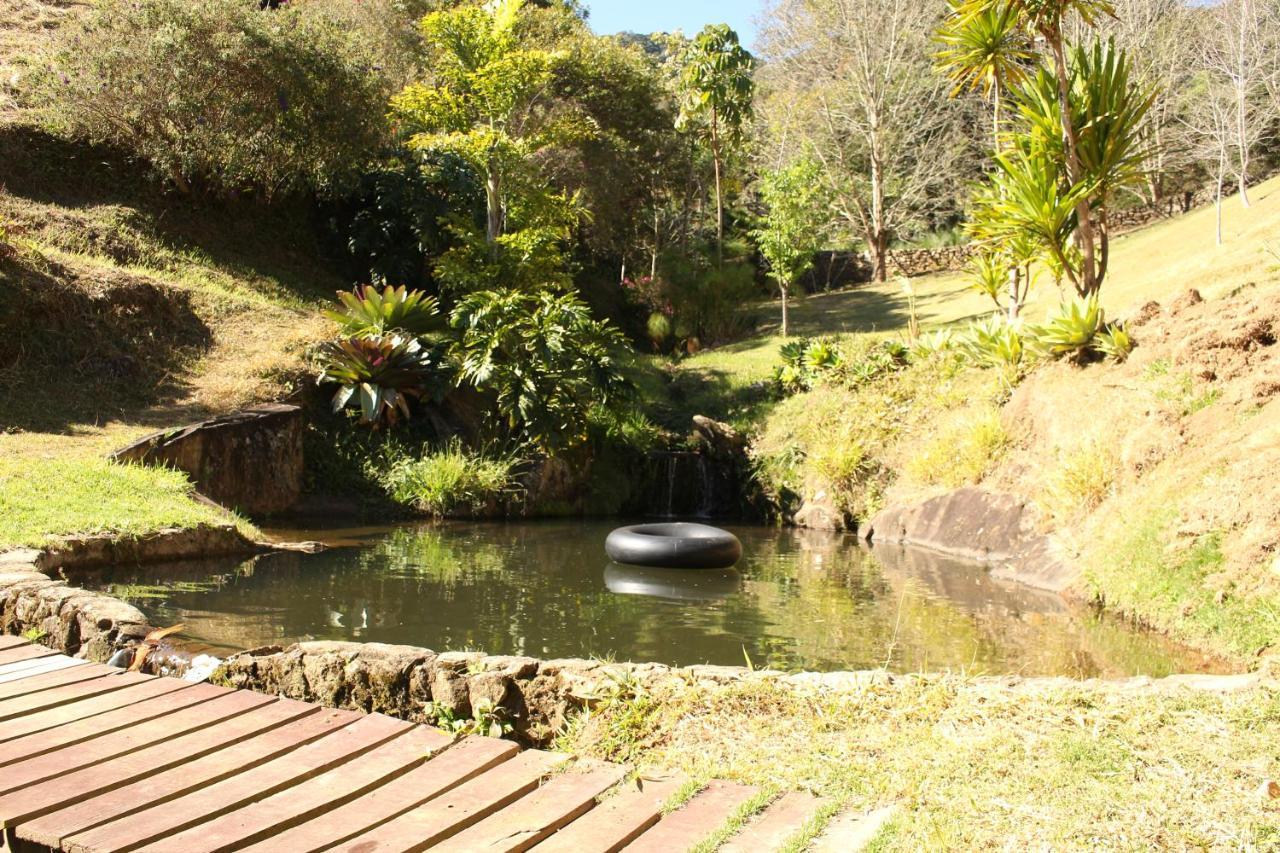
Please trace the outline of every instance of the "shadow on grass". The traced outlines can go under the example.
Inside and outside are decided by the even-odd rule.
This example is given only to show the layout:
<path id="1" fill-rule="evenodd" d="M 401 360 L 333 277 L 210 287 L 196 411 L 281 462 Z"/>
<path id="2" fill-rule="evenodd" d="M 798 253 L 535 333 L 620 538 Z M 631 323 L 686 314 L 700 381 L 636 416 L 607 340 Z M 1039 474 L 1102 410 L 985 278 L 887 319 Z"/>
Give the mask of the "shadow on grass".
<path id="1" fill-rule="evenodd" d="M 145 164 L 113 150 L 63 139 L 26 124 L 0 124 L 0 182 L 9 196 L 14 218 L 37 238 L 66 250 L 103 255 L 120 264 L 137 264 L 164 269 L 175 255 L 267 289 L 274 283 L 288 295 L 307 301 L 330 298 L 335 291 L 348 286 L 317 242 L 311 205 L 304 199 L 267 205 L 251 198 L 215 198 L 205 195 L 184 196 L 156 181 Z M 48 206 L 23 216 L 23 201 Z"/>

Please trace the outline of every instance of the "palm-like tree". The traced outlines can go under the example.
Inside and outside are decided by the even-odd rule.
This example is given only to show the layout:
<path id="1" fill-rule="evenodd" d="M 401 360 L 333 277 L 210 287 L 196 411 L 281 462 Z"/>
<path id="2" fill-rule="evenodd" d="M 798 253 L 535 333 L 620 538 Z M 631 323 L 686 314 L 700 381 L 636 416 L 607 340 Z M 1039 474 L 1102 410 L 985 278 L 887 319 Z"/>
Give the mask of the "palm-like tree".
<path id="1" fill-rule="evenodd" d="M 953 84 L 953 97 L 965 89 L 980 90 L 993 102 L 993 142 L 995 152 L 1000 150 L 999 134 L 1002 94 L 1006 88 L 1018 85 L 1025 79 L 1032 52 L 1018 12 L 1012 2 L 974 3 L 967 0 L 951 0 L 949 12 L 935 37 L 942 47 L 935 57 Z"/>

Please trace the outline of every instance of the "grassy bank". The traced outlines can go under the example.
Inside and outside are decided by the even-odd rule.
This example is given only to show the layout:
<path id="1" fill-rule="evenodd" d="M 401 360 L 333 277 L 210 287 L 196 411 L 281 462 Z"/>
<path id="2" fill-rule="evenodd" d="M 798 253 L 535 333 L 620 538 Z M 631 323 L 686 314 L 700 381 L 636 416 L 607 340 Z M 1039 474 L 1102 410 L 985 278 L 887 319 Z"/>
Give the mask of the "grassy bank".
<path id="1" fill-rule="evenodd" d="M 1268 849 L 1280 842 L 1280 806 L 1258 790 L 1280 771 L 1275 758 L 1256 746 L 1280 734 L 1280 694 L 1272 683 L 1232 694 L 1179 690 L 1166 692 L 1062 681 L 1029 682 L 1013 687 L 956 676 L 920 676 L 824 692 L 787 689 L 765 683 L 712 688 L 678 687 L 667 693 L 622 697 L 577 723 L 561 746 L 608 759 L 634 761 L 643 769 L 675 769 L 697 780 L 727 778 L 779 790 L 809 790 L 855 810 L 895 805 L 895 816 L 872 844 L 875 850 L 969 849 Z"/>

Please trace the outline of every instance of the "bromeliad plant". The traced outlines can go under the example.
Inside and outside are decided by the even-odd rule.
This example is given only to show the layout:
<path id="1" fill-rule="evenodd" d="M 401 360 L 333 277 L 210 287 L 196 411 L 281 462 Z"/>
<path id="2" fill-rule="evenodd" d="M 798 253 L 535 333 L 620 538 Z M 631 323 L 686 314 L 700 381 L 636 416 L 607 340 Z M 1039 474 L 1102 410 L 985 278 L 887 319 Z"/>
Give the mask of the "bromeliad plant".
<path id="1" fill-rule="evenodd" d="M 439 353 L 426 347 L 415 338 L 392 334 L 384 336 L 350 337 L 322 344 L 318 354 L 322 369 L 320 383 L 336 383 L 339 387 L 332 400 L 333 411 L 337 412 L 352 404 L 357 405 L 360 412 L 360 422 L 375 429 L 396 424 L 402 418 L 410 418 L 410 401 L 421 398 L 430 390 L 443 391 L 445 373 Z"/>
<path id="2" fill-rule="evenodd" d="M 1096 296 L 1090 296 L 1063 303 L 1056 314 L 1051 317 L 1046 324 L 1029 329 L 1039 350 L 1049 356 L 1068 356 L 1079 359 L 1086 353 L 1103 324 L 1104 314 Z"/>
<path id="3" fill-rule="evenodd" d="M 340 291 L 337 296 L 342 306 L 341 310 L 326 310 L 323 315 L 341 325 L 341 335 L 348 337 L 375 337 L 394 332 L 409 336 L 419 335 L 444 328 L 437 301 L 422 291 L 408 291 L 406 287 L 378 286 L 371 284 L 356 288 L 351 292 Z"/>

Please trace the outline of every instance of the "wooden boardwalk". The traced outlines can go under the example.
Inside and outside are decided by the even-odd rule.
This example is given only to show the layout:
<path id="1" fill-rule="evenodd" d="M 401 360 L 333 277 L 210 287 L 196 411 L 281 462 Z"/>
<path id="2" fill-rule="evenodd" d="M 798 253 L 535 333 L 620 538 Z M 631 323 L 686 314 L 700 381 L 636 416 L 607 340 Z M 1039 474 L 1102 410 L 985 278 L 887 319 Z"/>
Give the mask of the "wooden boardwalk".
<path id="1" fill-rule="evenodd" d="M 536 750 L 521 750 L 511 742 L 481 737 L 453 738 L 432 728 L 381 715 L 331 709 L 279 697 L 133 673 L 69 658 L 16 637 L 0 635 L 0 820 L 6 843 L 15 851 L 53 849 L 71 851 L 320 851 L 565 851 L 684 851 L 718 834 L 760 792 L 749 786 L 713 781 L 680 808 L 663 815 L 663 805 L 681 786 L 677 779 L 632 779 L 625 767 Z M 825 804 L 808 794 L 787 794 L 768 803 L 719 848 L 726 851 L 769 851 L 786 844 Z M 837 817 L 812 849 L 849 851 L 860 847 L 875 816 Z"/>

